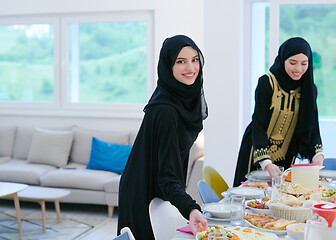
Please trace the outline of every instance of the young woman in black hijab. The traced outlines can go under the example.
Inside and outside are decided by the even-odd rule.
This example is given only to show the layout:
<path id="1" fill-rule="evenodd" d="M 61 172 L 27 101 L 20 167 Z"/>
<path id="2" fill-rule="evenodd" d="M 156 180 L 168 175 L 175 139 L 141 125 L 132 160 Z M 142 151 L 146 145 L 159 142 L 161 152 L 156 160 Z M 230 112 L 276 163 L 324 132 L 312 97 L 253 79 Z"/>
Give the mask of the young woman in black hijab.
<path id="1" fill-rule="evenodd" d="M 154 239 L 149 216 L 149 205 L 152 199 L 158 197 L 169 202 L 176 207 L 183 216 L 189 220 L 189 225 L 194 234 L 202 227 L 206 227 L 207 223 L 202 215 L 200 207 L 185 191 L 189 154 L 190 149 L 203 127 L 202 121 L 207 117 L 207 107 L 203 93 L 203 78 L 202 69 L 204 61 L 201 51 L 191 39 L 182 35 L 165 39 L 161 50 L 158 65 L 158 78 L 157 87 L 148 103 L 144 109 L 145 115 L 135 141 L 124 171 L 121 177 L 119 191 L 118 222 L 118 234 L 123 227 L 129 227 L 137 240 Z"/>
<path id="2" fill-rule="evenodd" d="M 313 80 L 313 69 L 312 52 L 309 44 L 303 38 L 295 37 L 287 40 L 280 47 L 274 63 L 271 67 L 269 73 L 260 77 L 258 83 L 255 93 L 255 107 L 251 122 L 248 126 L 243 137 L 239 153 L 234 182 L 233 186 L 238 186 L 246 179 L 245 175 L 251 171 L 261 167 L 262 169 L 267 170 L 271 177 L 275 177 L 280 175 L 279 166 L 289 167 L 298 155 L 320 165 L 323 164 L 324 157 L 322 153 L 322 146 L 319 128 L 317 106 L 316 102 L 317 94 L 317 89 Z"/>

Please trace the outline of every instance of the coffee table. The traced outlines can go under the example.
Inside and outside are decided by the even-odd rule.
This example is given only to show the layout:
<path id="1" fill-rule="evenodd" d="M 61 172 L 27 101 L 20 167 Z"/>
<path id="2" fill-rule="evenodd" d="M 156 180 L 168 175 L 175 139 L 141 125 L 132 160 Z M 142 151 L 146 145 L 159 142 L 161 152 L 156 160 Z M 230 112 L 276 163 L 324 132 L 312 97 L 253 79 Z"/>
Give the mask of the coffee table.
<path id="1" fill-rule="evenodd" d="M 18 223 L 19 237 L 20 240 L 22 239 L 22 227 L 21 218 L 20 207 L 19 203 L 18 192 L 28 187 L 28 185 L 24 184 L 15 183 L 5 182 L 0 182 L 0 198 L 3 197 L 10 197 L 14 199 L 14 203 L 16 211 L 17 223 Z"/>
<path id="2" fill-rule="evenodd" d="M 20 200 L 28 201 L 33 202 L 38 202 L 41 206 L 42 216 L 43 232 L 47 231 L 46 230 L 46 225 L 45 206 L 45 202 L 54 202 L 56 212 L 57 216 L 57 222 L 60 223 L 61 221 L 60 207 L 59 203 L 59 199 L 66 196 L 70 194 L 70 190 L 52 188 L 35 186 L 28 186 L 28 187 L 18 193 L 18 196 Z"/>

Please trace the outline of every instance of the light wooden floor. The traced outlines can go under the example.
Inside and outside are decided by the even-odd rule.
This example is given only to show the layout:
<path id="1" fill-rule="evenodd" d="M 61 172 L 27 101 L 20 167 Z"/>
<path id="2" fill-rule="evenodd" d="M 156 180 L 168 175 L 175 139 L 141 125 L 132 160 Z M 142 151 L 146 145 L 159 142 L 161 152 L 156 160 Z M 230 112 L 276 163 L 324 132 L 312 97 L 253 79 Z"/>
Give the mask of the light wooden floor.
<path id="1" fill-rule="evenodd" d="M 108 217 L 108 207 L 100 205 L 80 204 L 76 204 L 60 203 L 61 213 L 71 213 L 73 216 L 74 214 L 96 217 L 103 217 L 104 221 L 99 225 L 92 230 L 88 232 L 80 238 L 76 238 L 76 240 L 110 240 L 114 239 L 117 235 L 117 218 L 118 210 L 116 207 L 114 210 L 113 217 L 111 218 Z M 39 204 L 28 202 L 20 202 L 20 208 L 22 209 L 26 208 L 32 210 L 36 209 L 39 213 L 41 210 Z M 13 204 L 7 200 L 0 200 L 0 204 L 4 205 L 8 204 L 9 208 Z M 54 209 L 53 203 L 47 203 L 47 210 Z"/>

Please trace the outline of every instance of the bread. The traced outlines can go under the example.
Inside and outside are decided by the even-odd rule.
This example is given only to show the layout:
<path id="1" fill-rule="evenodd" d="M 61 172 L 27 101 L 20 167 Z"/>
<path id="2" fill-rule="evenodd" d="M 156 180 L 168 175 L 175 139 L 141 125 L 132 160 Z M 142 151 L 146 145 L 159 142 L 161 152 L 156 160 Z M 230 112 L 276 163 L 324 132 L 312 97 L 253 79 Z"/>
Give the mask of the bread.
<path id="1" fill-rule="evenodd" d="M 267 223 L 264 227 L 264 228 L 272 230 L 286 230 L 286 226 L 297 222 L 294 220 L 284 220 L 280 219 L 274 222 Z"/>

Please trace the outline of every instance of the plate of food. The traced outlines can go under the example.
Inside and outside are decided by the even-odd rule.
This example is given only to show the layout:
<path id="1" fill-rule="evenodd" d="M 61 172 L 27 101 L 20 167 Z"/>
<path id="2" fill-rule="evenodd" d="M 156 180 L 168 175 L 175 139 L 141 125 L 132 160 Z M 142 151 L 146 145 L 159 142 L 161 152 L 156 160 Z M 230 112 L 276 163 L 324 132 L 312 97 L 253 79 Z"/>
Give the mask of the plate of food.
<path id="1" fill-rule="evenodd" d="M 264 201 L 260 200 L 250 200 L 245 202 L 246 208 L 250 209 L 252 212 L 257 213 L 269 213 L 270 211 L 269 207 L 268 207 Z"/>
<path id="2" fill-rule="evenodd" d="M 264 190 L 260 188 L 252 187 L 236 187 L 226 190 L 229 192 L 233 195 L 241 195 L 245 196 L 245 199 L 253 199 L 262 198 L 264 195 Z"/>
<path id="3" fill-rule="evenodd" d="M 277 235 L 283 235 L 287 233 L 286 231 L 286 227 L 291 224 L 296 223 L 296 221 L 294 220 L 289 220 L 277 218 L 275 218 L 265 213 L 256 213 L 252 214 L 246 214 L 245 217 L 246 223 L 250 226 L 262 231 L 273 233 Z"/>
<path id="4" fill-rule="evenodd" d="M 273 240 L 278 239 L 278 236 L 276 234 L 268 232 L 262 231 L 260 231 L 256 229 L 248 227 L 226 227 L 225 229 L 230 231 L 233 233 L 237 234 L 240 238 L 240 239 L 244 239 L 263 240 Z"/>
<path id="5" fill-rule="evenodd" d="M 209 236 L 223 237 L 223 239 L 234 240 L 244 240 L 238 237 L 240 236 L 230 231 L 226 230 L 223 226 L 219 225 L 211 225 L 213 226 L 208 226 L 206 229 L 202 227 L 196 235 L 196 240 L 203 240 L 208 239 Z"/>

